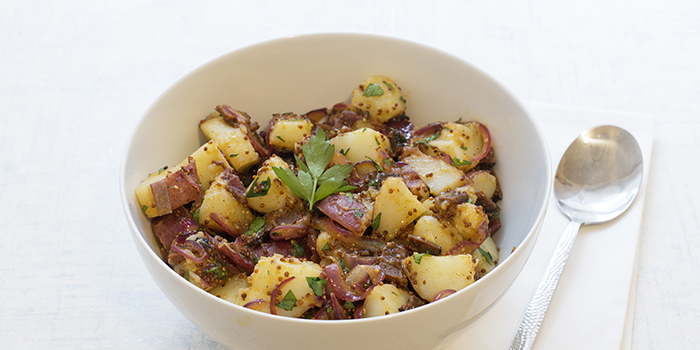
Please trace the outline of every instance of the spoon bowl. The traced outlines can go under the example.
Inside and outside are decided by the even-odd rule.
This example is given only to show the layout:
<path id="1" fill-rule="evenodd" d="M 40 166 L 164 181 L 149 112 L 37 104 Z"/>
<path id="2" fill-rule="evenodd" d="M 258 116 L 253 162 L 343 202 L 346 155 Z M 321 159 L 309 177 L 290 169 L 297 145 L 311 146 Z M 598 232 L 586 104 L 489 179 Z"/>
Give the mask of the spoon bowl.
<path id="1" fill-rule="evenodd" d="M 613 126 L 600 126 L 585 131 L 570 145 L 561 160 L 556 173 L 554 185 L 554 194 L 562 211 L 573 221 L 577 221 L 583 224 L 593 224 L 608 221 L 618 216 L 630 206 L 637 194 L 642 181 L 643 161 L 641 151 L 634 137 L 626 130 Z"/>
<path id="2" fill-rule="evenodd" d="M 559 243 L 512 342 L 510 350 L 530 349 L 533 345 L 542 322 L 581 225 L 602 223 L 614 219 L 627 210 L 636 197 L 642 182 L 643 162 L 641 150 L 635 138 L 626 130 L 613 126 L 599 126 L 582 132 L 568 148 L 561 160 L 556 172 L 554 186 L 554 194 L 561 209 L 570 220 Z"/>

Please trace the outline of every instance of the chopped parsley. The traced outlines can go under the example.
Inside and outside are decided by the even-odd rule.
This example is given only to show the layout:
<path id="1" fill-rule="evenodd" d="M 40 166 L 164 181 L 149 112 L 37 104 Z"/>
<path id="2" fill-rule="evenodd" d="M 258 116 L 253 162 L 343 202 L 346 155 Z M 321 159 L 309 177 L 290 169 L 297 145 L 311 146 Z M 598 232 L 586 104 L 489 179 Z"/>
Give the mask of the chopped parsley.
<path id="1" fill-rule="evenodd" d="M 363 96 L 369 97 L 374 96 L 382 96 L 384 92 L 384 91 L 381 86 L 375 83 L 371 83 L 366 87 L 364 91 Z"/>
<path id="2" fill-rule="evenodd" d="M 424 256 L 431 256 L 431 254 L 427 253 L 418 253 L 420 254 L 415 254 L 414 253 L 413 258 L 416 264 L 420 264 Z"/>
<path id="3" fill-rule="evenodd" d="M 256 177 L 252 184 L 251 183 L 250 189 L 246 192 L 245 197 L 251 198 L 256 197 L 266 196 L 271 186 L 271 178 L 269 177 L 258 185 L 259 177 Z"/>
<path id="4" fill-rule="evenodd" d="M 260 232 L 264 228 L 265 224 L 265 219 L 262 217 L 256 217 L 253 221 L 248 227 L 248 228 L 243 234 L 248 236 L 256 234 Z"/>
<path id="5" fill-rule="evenodd" d="M 230 154 L 229 157 L 233 158 L 238 156 L 238 154 Z"/>
<path id="6" fill-rule="evenodd" d="M 281 136 L 277 136 L 275 137 L 281 141 L 281 142 L 285 143 L 286 142 Z"/>
<path id="7" fill-rule="evenodd" d="M 313 291 L 316 296 L 322 296 L 324 291 L 324 288 L 327 283 L 328 282 L 324 279 L 320 277 L 306 277 L 306 280 L 308 285 Z"/>
<path id="8" fill-rule="evenodd" d="M 306 255 L 306 251 L 303 245 L 299 243 L 295 240 L 292 240 L 292 254 L 293 256 L 298 258 L 305 257 Z"/>
<path id="9" fill-rule="evenodd" d="M 458 167 L 459 167 L 472 164 L 472 162 L 468 160 L 464 160 L 454 157 L 452 157 L 452 160 L 455 166 Z"/>
<path id="10" fill-rule="evenodd" d="M 355 208 L 354 211 L 354 216 L 357 217 L 362 217 L 363 215 L 362 211 L 359 208 Z"/>
<path id="11" fill-rule="evenodd" d="M 376 217 L 372 220 L 371 227 L 376 231 L 380 225 L 381 219 L 381 217 L 382 213 L 378 213 Z"/>
<path id="12" fill-rule="evenodd" d="M 432 135 L 428 137 L 422 139 L 416 142 L 418 144 L 427 144 L 432 141 L 436 139 L 440 134 L 440 132 L 437 132 Z"/>
<path id="13" fill-rule="evenodd" d="M 390 84 L 383 80 L 382 82 L 386 85 L 389 91 L 393 90 L 393 86 Z"/>
<path id="14" fill-rule="evenodd" d="M 477 248 L 482 255 L 485 259 L 488 264 L 493 265 L 494 263 L 492 255 L 488 252 L 479 247 L 480 248 Z"/>
<path id="15" fill-rule="evenodd" d="M 287 292 L 287 293 L 283 299 L 283 300 L 278 303 L 278 307 L 289 311 L 292 310 L 295 305 L 297 301 L 297 299 L 291 289 Z"/>
<path id="16" fill-rule="evenodd" d="M 142 211 L 146 212 L 148 210 L 148 206 L 144 205 L 141 207 Z"/>

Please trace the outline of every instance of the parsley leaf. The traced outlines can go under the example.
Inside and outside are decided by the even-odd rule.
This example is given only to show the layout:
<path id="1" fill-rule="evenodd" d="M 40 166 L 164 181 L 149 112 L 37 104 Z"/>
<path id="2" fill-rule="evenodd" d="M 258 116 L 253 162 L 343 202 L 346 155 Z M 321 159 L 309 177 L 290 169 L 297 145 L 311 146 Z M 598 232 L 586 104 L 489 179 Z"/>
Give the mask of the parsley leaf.
<path id="1" fill-rule="evenodd" d="M 371 83 L 366 87 L 364 91 L 363 96 L 371 97 L 372 96 L 382 96 L 384 92 L 384 91 L 381 86 L 375 83 Z"/>
<path id="2" fill-rule="evenodd" d="M 477 248 L 482 255 L 485 259 L 488 264 L 493 265 L 493 258 L 490 253 L 484 250 L 480 247 Z"/>
<path id="3" fill-rule="evenodd" d="M 259 178 L 257 176 L 244 196 L 250 198 L 259 197 L 267 195 L 271 185 L 271 180 L 269 177 L 258 185 Z"/>
<path id="4" fill-rule="evenodd" d="M 431 254 L 425 253 L 421 253 L 419 254 L 415 254 L 414 253 L 413 258 L 416 264 L 420 264 L 423 257 L 426 256 L 431 256 Z"/>
<path id="5" fill-rule="evenodd" d="M 458 167 L 466 165 L 471 165 L 472 163 L 472 162 L 468 160 L 464 160 L 454 157 L 452 159 L 455 166 L 456 167 Z"/>
<path id="6" fill-rule="evenodd" d="M 316 135 L 310 138 L 308 143 L 302 144 L 302 151 L 305 162 L 295 156 L 299 170 L 297 176 L 289 169 L 278 167 L 272 168 L 276 175 L 296 194 L 307 201 L 311 210 L 316 202 L 334 193 L 357 189 L 352 186 L 348 186 L 346 180 L 353 168 L 353 164 L 340 165 L 336 164 L 326 170 L 335 152 L 335 146 L 328 141 L 326 132 L 320 128 Z"/>
<path id="7" fill-rule="evenodd" d="M 313 291 L 316 296 L 320 296 L 324 295 L 323 290 L 327 282 L 326 280 L 320 277 L 306 277 L 306 280 L 308 285 Z"/>
<path id="8" fill-rule="evenodd" d="M 297 301 L 297 299 L 291 289 L 290 289 L 285 296 L 282 301 L 279 302 L 278 306 L 281 308 L 289 311 L 292 310 L 295 305 Z"/>
<path id="9" fill-rule="evenodd" d="M 376 231 L 380 225 L 381 219 L 381 217 L 382 213 L 378 213 L 377 215 L 372 221 L 371 225 L 373 229 L 374 230 Z"/>
<path id="10" fill-rule="evenodd" d="M 253 221 L 248 227 L 248 229 L 242 234 L 249 236 L 258 233 L 264 228 L 265 224 L 265 219 L 262 217 L 256 217 Z"/>
<path id="11" fill-rule="evenodd" d="M 419 144 L 426 144 L 436 139 L 440 134 L 440 132 L 436 132 L 436 133 L 426 138 L 420 140 L 415 143 Z"/>
<path id="12" fill-rule="evenodd" d="M 298 258 L 305 257 L 306 255 L 306 251 L 303 245 L 299 243 L 295 240 L 292 240 L 292 254 L 293 256 Z"/>

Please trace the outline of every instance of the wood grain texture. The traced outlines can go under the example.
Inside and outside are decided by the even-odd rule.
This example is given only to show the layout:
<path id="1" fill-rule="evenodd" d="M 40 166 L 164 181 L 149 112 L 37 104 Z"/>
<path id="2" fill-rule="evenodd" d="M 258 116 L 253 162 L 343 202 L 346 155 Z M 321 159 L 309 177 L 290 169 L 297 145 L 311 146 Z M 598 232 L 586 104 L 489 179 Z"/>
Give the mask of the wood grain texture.
<path id="1" fill-rule="evenodd" d="M 154 98 L 184 73 L 215 56 L 259 41 L 297 34 L 332 31 L 374 33 L 399 37 L 431 45 L 467 59 L 497 78 L 523 99 L 536 102 L 652 114 L 655 118 L 653 158 L 643 218 L 633 337 L 633 349 L 692 349 L 700 342 L 700 264 L 697 252 L 700 247 L 699 187 L 696 177 L 700 169 L 700 2 L 691 0 L 554 2 L 534 0 L 494 2 L 450 1 L 427 2 L 390 0 L 378 5 L 376 1 L 332 2 L 316 0 L 303 2 L 149 1 L 128 0 L 115 2 L 9 0 L 0 2 L 0 231 L 3 240 L 0 246 L 0 291 L 6 300 L 0 308 L 0 334 L 4 348 L 112 349 L 121 348 L 218 349 L 218 345 L 188 321 L 165 299 L 143 267 L 131 241 L 119 201 L 118 172 L 122 150 L 135 123 Z"/>

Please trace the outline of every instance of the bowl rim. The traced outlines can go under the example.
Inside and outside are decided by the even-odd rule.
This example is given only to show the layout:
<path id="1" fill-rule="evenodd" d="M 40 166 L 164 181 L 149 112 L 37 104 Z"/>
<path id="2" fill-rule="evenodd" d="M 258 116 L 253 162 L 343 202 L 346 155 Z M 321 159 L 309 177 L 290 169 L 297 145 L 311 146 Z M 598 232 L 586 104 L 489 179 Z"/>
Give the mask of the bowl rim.
<path id="1" fill-rule="evenodd" d="M 423 310 L 426 306 L 384 316 L 358 319 L 338 320 L 312 320 L 279 316 L 249 309 L 222 299 L 187 282 L 153 251 L 140 232 L 134 218 L 131 214 L 126 185 L 126 166 L 134 138 L 140 128 L 159 101 L 181 82 L 205 69 L 209 66 L 235 55 L 245 54 L 249 50 L 255 50 L 270 45 L 297 40 L 352 39 L 388 41 L 398 45 L 413 46 L 418 49 L 430 51 L 457 61 L 487 78 L 510 98 L 516 107 L 520 109 L 533 127 L 547 157 L 545 164 L 547 190 L 537 212 L 536 218 L 523 239 L 515 249 L 521 246 L 527 246 L 530 240 L 537 239 L 538 233 L 545 218 L 553 182 L 552 173 L 551 154 L 544 134 L 539 124 L 517 95 L 486 71 L 466 60 L 447 51 L 422 43 L 397 37 L 377 34 L 342 32 L 326 32 L 324 33 L 297 34 L 270 39 L 232 49 L 203 62 L 179 77 L 171 83 L 153 99 L 134 125 L 126 142 L 122 154 L 120 163 L 119 182 L 121 202 L 134 242 L 142 247 L 149 258 L 156 260 L 159 268 L 166 270 L 169 275 L 179 281 L 186 288 L 193 288 L 210 300 L 235 309 L 249 316 L 264 318 L 274 322 L 292 322 L 307 323 L 322 327 L 336 324 L 340 325 L 381 322 L 390 318 L 403 318 Z M 465 293 L 478 283 L 482 284 L 498 275 L 490 273 L 454 294 Z M 511 253 L 493 270 L 501 271 L 500 267 L 512 263 L 515 254 Z M 504 296 L 500 295 L 483 313 L 494 305 Z M 530 258 L 529 253 L 525 262 L 519 268 L 518 275 Z M 431 303 L 442 303 L 452 298 L 446 298 Z M 512 286 L 512 281 L 506 290 Z M 140 254 L 143 261 L 144 256 Z"/>

